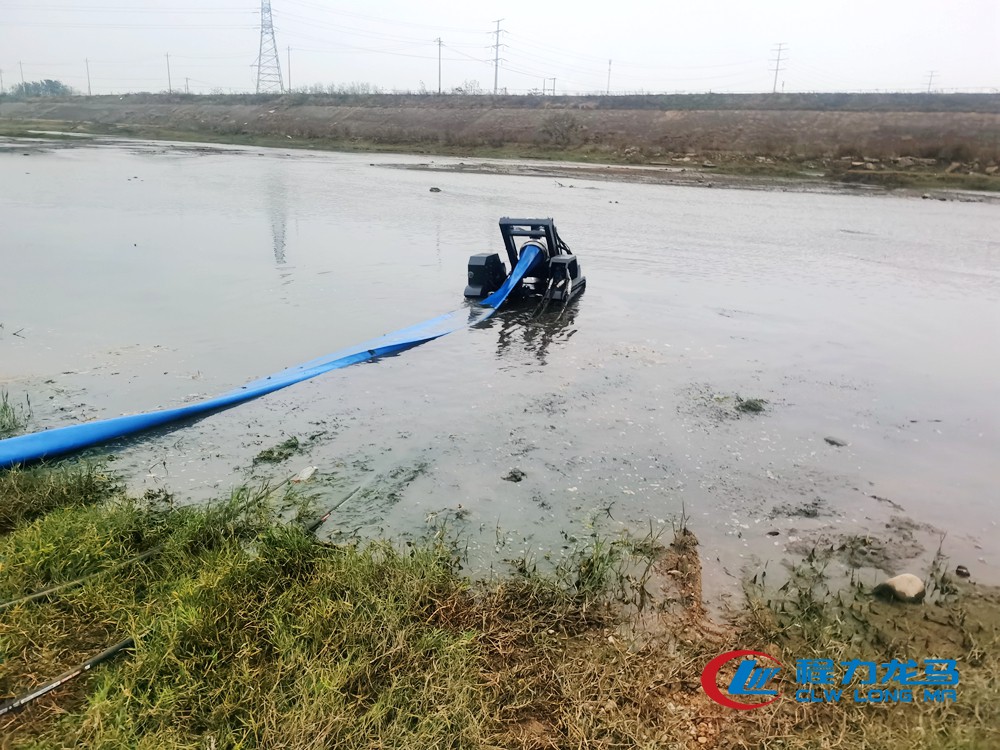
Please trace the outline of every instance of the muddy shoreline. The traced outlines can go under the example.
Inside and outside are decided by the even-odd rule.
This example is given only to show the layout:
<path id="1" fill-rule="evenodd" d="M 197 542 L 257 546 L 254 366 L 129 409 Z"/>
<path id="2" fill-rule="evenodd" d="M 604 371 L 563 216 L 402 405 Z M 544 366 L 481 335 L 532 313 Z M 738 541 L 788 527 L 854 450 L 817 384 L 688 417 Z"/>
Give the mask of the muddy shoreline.
<path id="1" fill-rule="evenodd" d="M 942 534 L 938 526 L 927 522 L 910 506 L 905 489 L 886 489 L 881 486 L 866 487 L 862 480 L 872 481 L 862 473 L 854 479 L 830 469 L 842 462 L 832 457 L 843 449 L 823 442 L 823 435 L 813 433 L 793 448 L 807 455 L 817 447 L 829 455 L 827 473 L 786 468 L 784 474 L 769 466 L 761 466 L 747 478 L 731 472 L 723 459 L 716 459 L 719 465 L 696 473 L 692 467 L 678 473 L 689 483 L 705 485 L 710 497 L 730 495 L 733 520 L 726 528 L 726 535 L 737 543 L 753 538 L 754 555 L 773 543 L 792 559 L 806 555 L 818 548 L 849 577 L 851 569 L 862 569 L 866 579 L 909 570 L 917 572 L 929 562 Z M 820 195 L 885 194 L 881 188 L 833 187 L 821 181 L 800 181 L 776 182 L 753 177 L 734 176 L 729 183 L 706 168 L 649 166 L 602 166 L 530 162 L 442 160 L 433 162 L 418 156 L 405 163 L 382 154 L 375 163 L 357 156 L 350 162 L 364 181 L 373 164 L 376 171 L 399 170 L 410 175 L 409 190 L 422 199 L 433 182 L 462 178 L 460 182 L 448 184 L 435 200 L 449 201 L 459 194 L 466 177 L 548 178 L 553 181 L 537 180 L 553 196 L 550 200 L 577 201 L 577 194 L 596 204 L 613 205 L 619 196 L 612 191 L 600 193 L 602 181 L 622 185 L 667 184 L 676 179 L 678 187 L 746 187 L 767 192 L 780 191 Z M 682 418 L 687 429 L 727 435 L 725 447 L 735 446 L 745 451 L 760 450 L 754 433 L 767 434 L 774 416 L 779 419 L 786 405 L 782 396 L 775 397 L 775 390 L 764 389 L 763 395 L 772 401 L 771 412 L 754 421 L 755 417 L 735 415 L 731 386 L 710 382 L 685 385 L 682 394 L 672 394 L 668 402 Z M 74 404 L 56 403 L 57 408 L 69 408 L 81 415 L 99 416 L 106 406 L 88 402 L 87 392 L 104 393 L 110 386 L 97 384 L 101 374 L 116 375 L 128 370 L 115 361 L 129 352 L 122 350 L 115 354 L 106 356 L 95 372 L 86 374 L 63 373 L 58 386 L 74 396 Z M 260 153 L 248 148 L 224 148 L 202 145 L 167 146 L 119 139 L 96 139 L 93 144 L 99 147 L 134 149 L 137 154 L 186 154 L 210 159 L 229 155 L 243 159 L 266 157 L 270 153 L 283 157 L 287 152 Z M 303 457 L 322 465 L 328 475 L 343 471 L 328 455 L 347 456 L 363 465 L 370 464 L 377 451 L 360 439 L 346 440 L 331 430 L 329 435 L 309 443 L 311 452 Z M 553 504 L 558 472 L 535 472 L 526 464 L 530 478 L 520 489 L 529 489 L 528 493 L 512 494 L 507 501 L 522 502 L 531 512 L 546 511 Z M 758 335 L 766 335 L 768 328 L 764 318 L 754 323 L 758 315 L 735 305 L 711 312 L 713 326 L 722 322 L 720 343 L 760 328 Z M 200 459 L 190 452 L 199 439 L 196 434 L 182 449 L 158 454 L 155 446 L 134 450 L 148 459 L 144 465 L 154 467 L 137 475 L 139 482 L 156 482 L 156 461 L 170 459 L 188 468 Z M 672 359 L 669 347 L 637 346 L 616 346 L 610 354 L 621 362 L 684 363 L 684 358 Z M 716 562 L 710 565 L 708 588 L 713 594 L 732 588 L 745 572 L 734 565 Z M 972 567 L 975 580 L 990 580 L 992 566 L 979 567 L 977 557 L 992 558 L 990 550 L 977 552 L 973 542 L 963 538 L 959 543 L 964 556 L 954 562 Z M 12 148 L 24 147 L 27 153 L 43 154 L 47 149 L 79 148 L 91 145 L 75 138 L 58 141 L 11 141 Z M 564 396 L 554 392 L 545 394 L 542 402 L 547 416 L 559 419 L 571 411 Z M 260 436 L 241 447 L 239 455 L 252 448 L 254 453 L 271 443 L 278 444 L 270 425 L 260 430 Z M 410 518 L 419 520 L 431 514 L 446 515 L 458 511 L 451 503 L 444 507 L 412 507 Z M 604 395 L 621 396 L 617 390 L 591 383 L 586 390 L 592 405 L 601 407 Z M 378 429 L 377 424 L 358 417 L 345 415 L 334 406 L 328 407 L 341 420 L 357 420 L 353 429 Z M 870 515 L 874 520 L 868 524 L 868 534 L 855 530 L 839 532 L 831 524 L 843 522 L 862 523 Z M 215 386 L 200 383 L 201 374 L 192 370 L 184 379 L 197 381 L 184 387 L 182 398 L 189 398 L 192 388 L 205 389 Z M 280 427 L 305 441 L 322 429 L 316 428 L 307 432 L 300 424 L 292 428 Z M 429 490 L 428 479 L 419 473 L 413 474 L 414 491 L 418 495 Z M 143 354 L 168 363 L 172 355 L 165 350 L 146 347 Z M 510 452 L 510 461 L 519 463 L 518 452 L 532 448 L 512 442 L 502 449 Z M 386 492 L 399 499 L 408 485 L 385 481 Z M 860 242 L 867 236 L 848 226 L 836 231 Z M 206 467 L 203 471 L 214 485 L 225 481 L 225 475 Z M 955 202 L 981 202 L 989 196 L 950 195 Z M 646 376 L 629 368 L 618 379 L 623 383 Z M 571 452 L 561 451 L 553 463 L 581 460 Z M 844 446 L 844 456 L 866 456 L 866 450 Z M 135 183 L 138 176 L 128 171 L 127 189 L 146 189 Z M 357 513 L 358 523 L 372 524 L 375 513 Z M 394 442 L 395 447 L 414 452 L 413 440 Z M 735 382 L 746 381 L 746 371 L 737 371 L 731 376 Z M 55 420 L 63 418 L 59 412 L 47 413 L 40 408 L 40 415 Z M 151 359 L 147 375 L 159 375 L 159 367 Z M 162 372 L 164 381 L 170 368 L 172 378 L 177 378 L 173 365 L 165 365 Z M 818 505 L 808 493 L 832 497 Z M 4 343 L 21 345 L 21 339 L 6 336 Z M 199 431 L 218 450 L 220 441 Z M 288 151 L 287 156 L 309 158 L 300 151 Z M 228 458 L 230 465 L 245 466 L 241 459 Z M 142 408 L 141 399 L 136 399 L 127 409 Z M 557 329 L 546 333 L 558 340 L 562 332 Z M 458 501 L 461 510 L 468 512 L 467 501 Z M 283 267 L 275 254 L 274 267 L 280 271 Z M 795 501 L 794 492 L 808 495 L 800 501 Z M 618 513 L 621 506 L 607 505 L 611 512 Z M 275 415 L 264 414 L 253 418 L 272 419 Z M 858 387 L 848 382 L 837 389 Z M 426 446 L 417 446 L 416 453 L 427 450 Z M 861 511 L 860 521 L 851 517 Z M 939 428 L 939 424 L 927 424 L 928 428 Z M 586 509 L 580 513 L 584 517 L 592 510 Z M 497 480 L 505 472 L 496 471 Z M 639 389 L 649 391 L 648 383 Z M 822 388 L 833 386 L 819 382 Z M 497 497 L 506 497 L 497 489 Z M 707 537 L 715 545 L 719 540 Z M 451 480 L 456 487 L 461 481 Z M 488 512 L 488 505 L 479 511 Z M 908 424 L 921 420 L 909 419 Z"/>
<path id="2" fill-rule="evenodd" d="M 659 185 L 673 185 L 693 187 L 807 192 L 850 195 L 894 193 L 898 195 L 943 201 L 952 200 L 974 203 L 982 202 L 1000 204 L 1000 196 L 987 192 L 963 190 L 956 188 L 890 188 L 879 185 L 846 183 L 825 179 L 821 173 L 803 172 L 795 177 L 728 173 L 725 167 L 675 164 L 671 165 L 657 164 L 646 166 L 624 165 L 584 165 L 568 163 L 544 163 L 513 159 L 503 161 L 473 161 L 459 163 L 430 161 L 419 164 L 383 164 L 387 167 L 428 172 L 462 173 L 507 176 L 511 175 L 545 177 L 561 180 L 590 180 Z M 556 182 L 560 188 L 575 188 L 571 182 Z"/>

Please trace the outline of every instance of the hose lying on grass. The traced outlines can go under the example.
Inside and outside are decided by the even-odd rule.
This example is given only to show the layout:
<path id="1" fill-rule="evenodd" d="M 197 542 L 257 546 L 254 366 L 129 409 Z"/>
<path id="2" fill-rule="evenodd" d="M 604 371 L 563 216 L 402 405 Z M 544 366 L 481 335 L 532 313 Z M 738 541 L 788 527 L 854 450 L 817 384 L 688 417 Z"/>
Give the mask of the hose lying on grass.
<path id="1" fill-rule="evenodd" d="M 0 705 L 0 717 L 21 710 L 31 702 L 45 695 L 94 667 L 112 658 L 122 651 L 134 647 L 135 643 L 133 638 L 129 637 L 111 646 L 104 651 L 42 686 Z M 129 559 L 120 562 L 104 570 L 97 571 L 67 582 L 48 587 L 27 595 L 15 599 L 0 603 L 0 610 L 36 601 L 80 585 L 89 580 L 146 560 L 164 550 L 166 545 L 161 544 Z M 336 510 L 367 486 L 371 482 L 366 482 L 359 485 L 327 510 L 324 514 L 308 525 L 305 529 L 311 534 L 315 534 Z M 266 489 L 258 499 L 264 499 L 282 487 L 292 482 L 300 474 L 296 474 L 285 479 L 274 486 Z"/>
<path id="2" fill-rule="evenodd" d="M 14 699 L 0 706 L 0 717 L 19 711 L 32 701 L 43 696 L 96 666 L 112 658 L 124 650 L 134 647 L 135 641 L 131 636 L 117 643 L 78 666 L 64 673 L 52 681 L 32 691 Z"/>

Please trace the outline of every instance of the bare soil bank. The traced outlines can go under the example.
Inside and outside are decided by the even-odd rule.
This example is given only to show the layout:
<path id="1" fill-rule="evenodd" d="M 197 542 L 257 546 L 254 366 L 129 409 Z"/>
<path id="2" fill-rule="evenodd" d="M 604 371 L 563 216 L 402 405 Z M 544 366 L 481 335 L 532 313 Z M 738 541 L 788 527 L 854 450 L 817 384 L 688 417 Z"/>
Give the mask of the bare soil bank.
<path id="1" fill-rule="evenodd" d="M 370 149 L 504 157 L 525 156 L 636 164 L 711 159 L 711 166 L 730 172 L 794 176 L 804 168 L 831 179 L 896 186 L 921 184 L 919 177 L 975 189 L 1000 189 L 1000 95 L 854 97 L 840 101 L 831 96 L 763 97 L 623 97 L 347 96 L 293 95 L 278 97 L 220 97 L 145 95 L 11 101 L 0 100 L 0 124 L 55 122 L 75 130 L 155 137 L 202 137 L 207 140 L 329 148 Z"/>

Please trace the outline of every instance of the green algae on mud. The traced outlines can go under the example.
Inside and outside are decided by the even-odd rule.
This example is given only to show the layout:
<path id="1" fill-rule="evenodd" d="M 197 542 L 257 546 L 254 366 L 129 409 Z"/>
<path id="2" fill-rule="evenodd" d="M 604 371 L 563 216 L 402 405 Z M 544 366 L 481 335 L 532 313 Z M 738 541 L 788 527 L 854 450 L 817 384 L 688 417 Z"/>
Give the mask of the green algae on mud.
<path id="1" fill-rule="evenodd" d="M 788 748 L 833 747 L 846 741 L 858 748 L 995 747 L 1000 710 L 996 705 L 1000 595 L 948 579 L 939 560 L 926 606 L 875 603 L 861 585 L 832 588 L 821 560 L 811 559 L 796 567 L 780 591 L 748 581 L 746 607 L 725 624 L 709 621 L 702 605 L 697 541 L 682 519 L 672 542 L 656 538 L 587 541 L 555 574 L 540 574 L 527 561 L 488 581 L 473 582 L 459 573 L 460 559 L 444 531 L 403 551 L 386 542 L 340 545 L 321 543 L 303 529 L 312 509 L 300 502 L 295 520 L 277 515 L 274 485 L 240 489 L 210 507 L 179 506 L 168 493 L 136 500 L 116 491 L 95 504 L 92 495 L 14 522 L 0 538 L 0 599 L 6 601 L 42 587 L 90 574 L 83 583 L 46 600 L 10 607 L 0 621 L 0 695 L 16 695 L 130 635 L 137 647 L 0 722 L 7 747 L 373 746 L 412 747 L 748 747 L 781 740 Z M 788 700 L 759 711 L 731 711 L 707 700 L 697 675 L 712 656 L 734 648 L 759 648 L 789 665 L 797 658 L 956 658 L 962 675 L 957 702 L 931 706 L 803 706 Z M 88 471 L 81 466 L 0 473 L 5 488 L 50 496 L 59 484 L 67 501 Z"/>
<path id="2" fill-rule="evenodd" d="M 263 450 L 258 453 L 253 460 L 254 464 L 263 463 L 279 463 L 286 460 L 300 451 L 301 447 L 300 442 L 297 437 L 292 436 L 274 446 Z"/>

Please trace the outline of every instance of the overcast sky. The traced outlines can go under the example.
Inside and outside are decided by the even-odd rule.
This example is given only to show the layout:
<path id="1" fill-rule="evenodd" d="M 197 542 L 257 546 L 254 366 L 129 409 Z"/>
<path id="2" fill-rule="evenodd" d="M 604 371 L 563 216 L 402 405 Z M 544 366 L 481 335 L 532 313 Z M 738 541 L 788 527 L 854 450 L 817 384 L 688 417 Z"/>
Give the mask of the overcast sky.
<path id="1" fill-rule="evenodd" d="M 776 46 L 786 45 L 776 85 L 786 91 L 902 91 L 937 90 L 1000 91 L 1000 0 L 703 0 L 686 3 L 616 0 L 612 2 L 508 0 L 491 4 L 436 0 L 272 0 L 276 39 L 286 86 L 290 46 L 292 87 L 365 82 L 390 90 L 438 90 L 438 38 L 442 39 L 442 84 L 445 91 L 473 80 L 492 92 L 495 21 L 501 18 L 499 88 L 516 94 L 555 82 L 556 93 L 604 91 L 608 85 L 609 59 L 611 92 L 771 91 Z M 174 90 L 253 90 L 259 42 L 260 4 L 251 0 L 0 0 L 0 69 L 6 87 L 24 80 L 55 78 L 86 92 L 88 57 L 93 94 L 167 90 L 167 53 Z"/>

